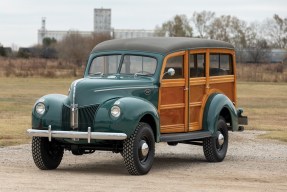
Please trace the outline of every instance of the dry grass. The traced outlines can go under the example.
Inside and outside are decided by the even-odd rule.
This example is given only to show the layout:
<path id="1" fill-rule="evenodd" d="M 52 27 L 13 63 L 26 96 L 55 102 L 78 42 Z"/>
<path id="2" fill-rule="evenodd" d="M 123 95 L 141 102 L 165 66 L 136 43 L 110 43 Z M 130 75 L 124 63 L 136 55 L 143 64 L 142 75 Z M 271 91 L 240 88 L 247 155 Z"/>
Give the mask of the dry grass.
<path id="1" fill-rule="evenodd" d="M 53 93 L 58 93 L 67 94 L 70 84 L 73 80 L 72 78 L 60 79 L 36 78 L 0 78 L 0 85 L 1 89 L 0 96 L 0 146 L 11 145 L 26 143 L 29 139 L 26 135 L 26 129 L 31 126 L 31 110 L 35 101 L 40 97 L 46 94 Z"/>
<path id="2" fill-rule="evenodd" d="M 263 82 L 287 82 L 287 64 L 281 63 L 261 64 L 254 64 L 250 63 L 246 64 L 239 64 L 238 62 L 237 67 L 237 78 L 242 81 Z"/>
<path id="3" fill-rule="evenodd" d="M 33 58 L 29 59 L 15 58 L 1 58 L 0 56 L 0 77 L 47 77 L 51 78 L 58 77 L 71 77 L 80 76 L 82 75 L 84 70 L 84 66 L 80 67 L 77 66 L 67 61 L 63 61 L 58 59 L 49 59 Z"/>
<path id="4" fill-rule="evenodd" d="M 261 137 L 275 139 L 287 141 L 287 95 L 286 97 L 287 89 L 287 83 L 272 83 L 238 82 L 238 96 L 239 106 L 244 108 L 245 113 L 249 118 L 249 125 L 245 128 L 256 130 L 262 130 L 271 131 Z"/>
<path id="5" fill-rule="evenodd" d="M 7 78 L 2 77 L 0 80 L 1 93 L 0 91 L 0 146 L 20 144 L 22 143 L 26 143 L 30 140 L 26 135 L 26 129 L 31 126 L 31 110 L 34 103 L 38 98 L 46 94 L 57 93 L 67 94 L 70 83 L 75 79 L 71 78 L 58 79 L 44 78 L 17 78 L 13 77 Z M 249 119 L 249 124 L 246 129 L 265 130 L 272 131 L 262 137 L 267 138 L 278 139 L 283 141 L 287 141 L 287 99 L 286 95 L 287 91 L 287 83 L 265 83 L 243 82 L 238 82 L 238 96 L 239 106 L 244 108 L 244 114 L 248 115 Z"/>

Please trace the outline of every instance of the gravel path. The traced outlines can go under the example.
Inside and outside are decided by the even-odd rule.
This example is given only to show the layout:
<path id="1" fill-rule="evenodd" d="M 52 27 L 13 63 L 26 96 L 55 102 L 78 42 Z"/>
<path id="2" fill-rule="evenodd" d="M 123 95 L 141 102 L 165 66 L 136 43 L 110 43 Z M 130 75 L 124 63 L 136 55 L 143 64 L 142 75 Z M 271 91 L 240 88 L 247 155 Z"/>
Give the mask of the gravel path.
<path id="1" fill-rule="evenodd" d="M 265 132 L 253 131 L 246 131 L 242 133 L 230 133 L 230 139 L 228 153 L 224 161 L 220 163 L 207 163 L 202 152 L 202 147 L 182 144 L 172 147 L 162 143 L 156 145 L 156 156 L 154 164 L 148 175 L 142 176 L 130 176 L 126 170 L 121 155 L 108 152 L 96 152 L 90 155 L 77 156 L 73 156 L 70 152 L 66 152 L 62 162 L 58 169 L 50 171 L 42 171 L 37 169 L 32 160 L 31 153 L 30 144 L 10 147 L 0 148 L 0 192 L 13 191 L 67 191 L 71 192 L 88 191 L 117 191 L 121 192 L 138 191 L 163 191 L 167 192 L 172 191 L 247 191 L 287 191 L 287 144 L 282 142 L 258 139 L 257 136 Z"/>

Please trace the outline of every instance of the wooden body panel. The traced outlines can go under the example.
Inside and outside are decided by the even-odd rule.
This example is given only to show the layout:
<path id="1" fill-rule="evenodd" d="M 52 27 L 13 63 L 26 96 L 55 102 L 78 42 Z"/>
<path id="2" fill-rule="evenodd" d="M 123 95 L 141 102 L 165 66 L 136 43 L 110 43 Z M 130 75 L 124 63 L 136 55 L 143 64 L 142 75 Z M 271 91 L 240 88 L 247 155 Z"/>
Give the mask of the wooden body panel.
<path id="1" fill-rule="evenodd" d="M 184 79 L 161 79 L 161 82 L 159 104 L 158 110 L 160 114 L 160 132 L 164 133 L 187 132 L 201 130 L 202 128 L 202 121 L 205 105 L 208 98 L 212 93 L 223 93 L 236 105 L 236 87 L 235 54 L 233 50 L 223 49 L 197 49 L 199 50 L 183 51 L 171 54 L 166 57 L 163 64 L 161 77 L 163 77 L 164 71 L 168 58 L 170 58 L 179 55 L 184 55 Z M 233 70 L 234 75 L 210 76 L 209 72 L 210 58 L 210 53 L 217 53 L 230 54 L 232 58 Z M 205 54 L 205 62 L 204 66 L 205 77 L 189 77 L 189 58 L 191 54 Z"/>

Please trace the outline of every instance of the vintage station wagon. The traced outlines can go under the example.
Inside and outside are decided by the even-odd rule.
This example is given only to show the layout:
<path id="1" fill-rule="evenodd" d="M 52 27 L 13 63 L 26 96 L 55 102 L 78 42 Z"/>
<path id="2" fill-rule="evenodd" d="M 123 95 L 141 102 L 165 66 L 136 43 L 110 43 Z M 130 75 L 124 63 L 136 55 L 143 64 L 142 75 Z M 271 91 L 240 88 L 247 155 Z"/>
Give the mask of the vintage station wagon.
<path id="1" fill-rule="evenodd" d="M 208 162 L 220 162 L 225 158 L 228 146 L 228 131 L 242 131 L 247 123 L 247 117 L 242 115 L 243 109 L 237 109 L 236 86 L 236 67 L 234 47 L 229 43 L 213 40 L 173 37 L 175 38 L 141 38 L 106 41 L 97 45 L 91 52 L 83 78 L 75 81 L 71 84 L 68 95 L 52 94 L 44 96 L 35 103 L 32 113 L 32 128 L 27 130 L 28 135 L 32 136 L 32 153 L 34 161 L 37 167 L 44 170 L 54 169 L 58 167 L 62 159 L 64 150 L 69 150 L 75 155 L 82 155 L 100 150 L 113 151 L 122 155 L 128 172 L 133 175 L 140 175 L 148 173 L 152 166 L 154 158 L 156 142 L 164 142 L 173 146 L 179 143 L 198 145 L 203 146 L 203 152 Z"/>

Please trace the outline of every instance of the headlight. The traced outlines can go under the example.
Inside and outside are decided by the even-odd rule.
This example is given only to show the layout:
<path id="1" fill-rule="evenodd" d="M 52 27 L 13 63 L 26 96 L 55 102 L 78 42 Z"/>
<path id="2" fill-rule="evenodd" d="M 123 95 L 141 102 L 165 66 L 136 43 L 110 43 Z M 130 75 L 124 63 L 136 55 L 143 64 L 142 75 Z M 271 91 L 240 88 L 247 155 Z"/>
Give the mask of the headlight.
<path id="1" fill-rule="evenodd" d="M 36 104 L 35 108 L 36 112 L 40 115 L 43 115 L 45 112 L 46 108 L 44 103 L 40 102 Z"/>
<path id="2" fill-rule="evenodd" d="M 114 105 L 111 109 L 111 114 L 112 116 L 117 118 L 118 117 L 119 117 L 121 112 L 120 107 L 115 105 L 115 107 Z"/>

